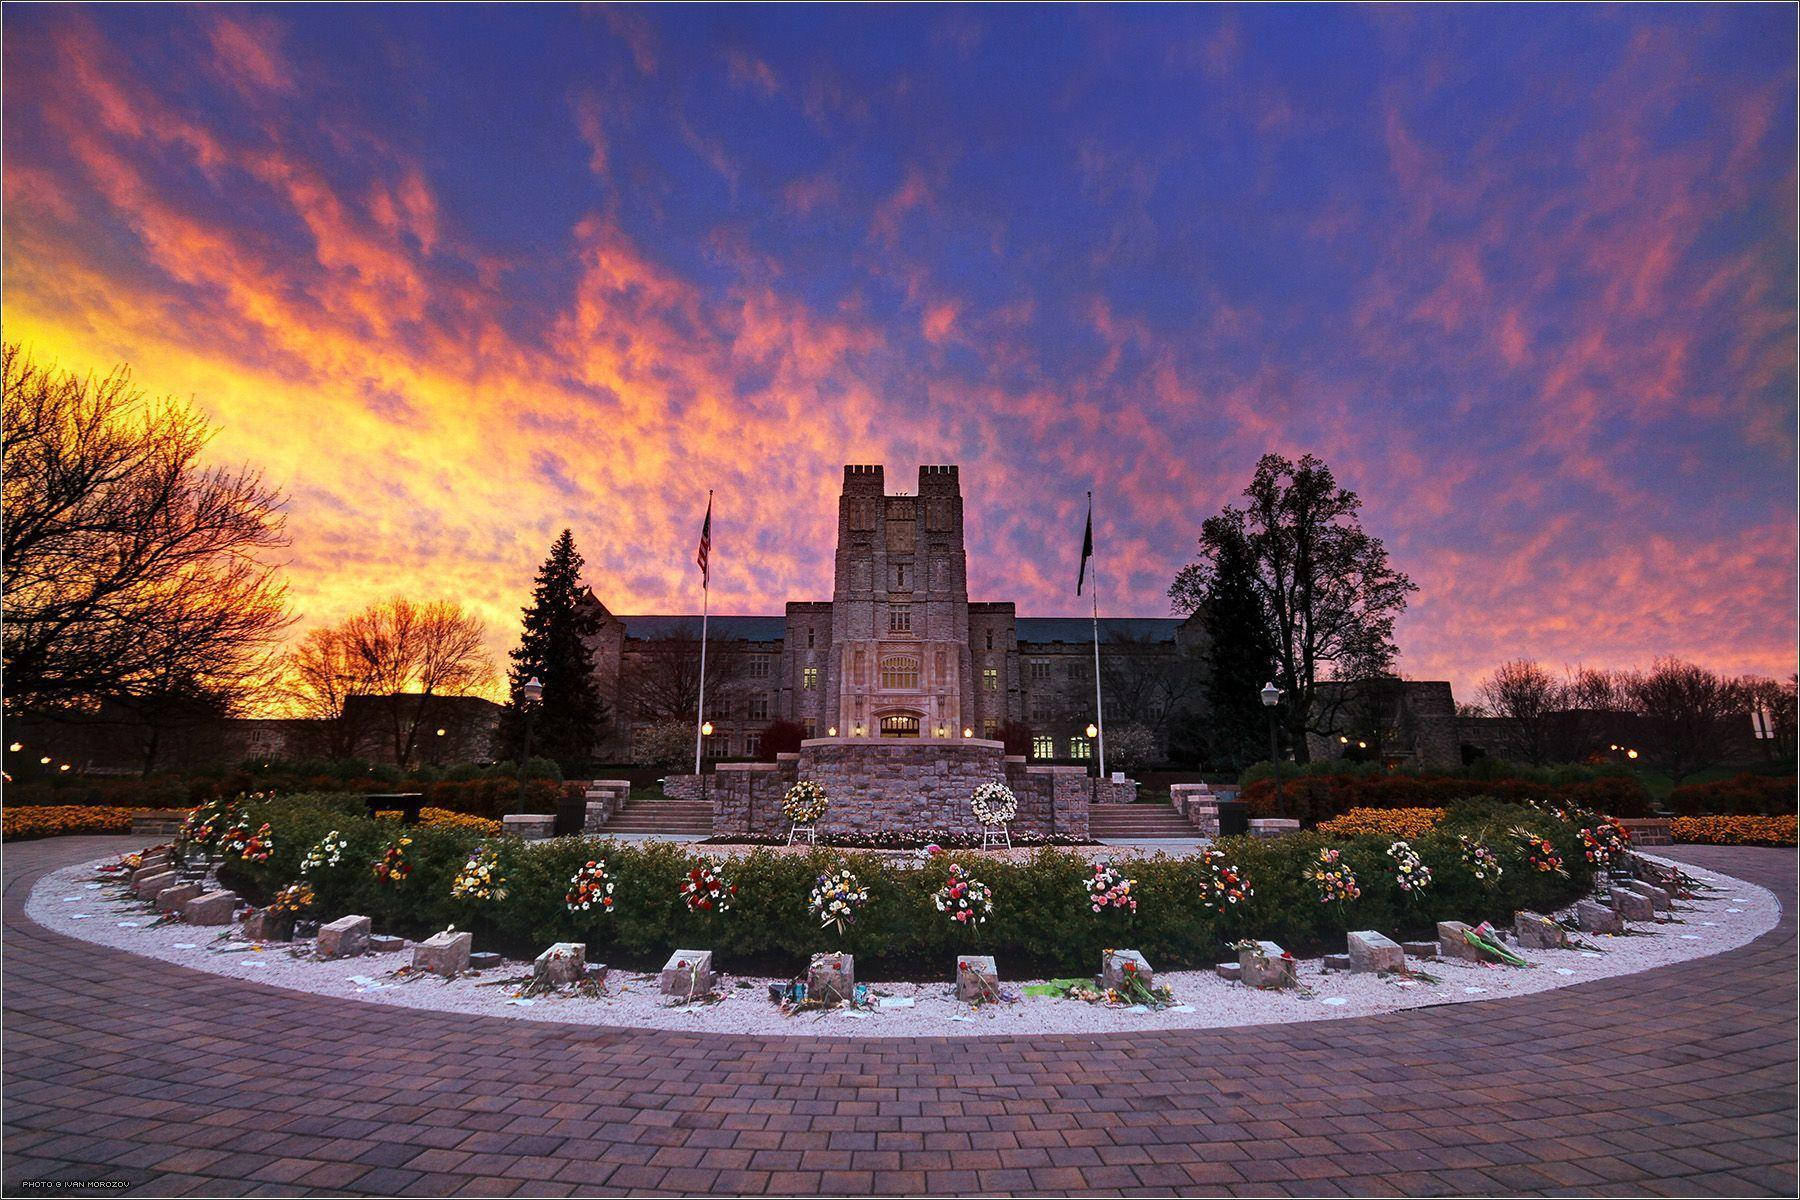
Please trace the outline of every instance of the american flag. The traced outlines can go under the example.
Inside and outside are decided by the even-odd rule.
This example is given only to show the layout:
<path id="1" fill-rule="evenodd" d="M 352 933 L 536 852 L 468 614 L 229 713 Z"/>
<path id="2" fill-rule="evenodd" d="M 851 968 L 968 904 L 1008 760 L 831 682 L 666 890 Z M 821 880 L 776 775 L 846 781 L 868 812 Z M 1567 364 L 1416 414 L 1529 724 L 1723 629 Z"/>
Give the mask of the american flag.
<path id="1" fill-rule="evenodd" d="M 697 551 L 696 561 L 703 573 L 703 587 L 710 587 L 709 561 L 711 542 L 711 518 L 712 494 L 709 489 L 709 501 Z"/>

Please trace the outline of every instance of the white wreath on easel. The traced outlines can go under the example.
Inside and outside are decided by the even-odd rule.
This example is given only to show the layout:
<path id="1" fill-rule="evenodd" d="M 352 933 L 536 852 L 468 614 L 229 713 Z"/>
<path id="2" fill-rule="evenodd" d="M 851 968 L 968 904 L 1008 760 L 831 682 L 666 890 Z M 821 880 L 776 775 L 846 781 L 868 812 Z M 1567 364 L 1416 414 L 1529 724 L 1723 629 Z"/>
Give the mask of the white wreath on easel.
<path id="1" fill-rule="evenodd" d="M 1018 805 L 1016 795 L 1003 782 L 990 782 L 978 786 L 971 798 L 971 808 L 983 831 L 982 849 L 986 850 L 1000 846 L 1011 849 L 1009 823 L 1016 818 Z"/>

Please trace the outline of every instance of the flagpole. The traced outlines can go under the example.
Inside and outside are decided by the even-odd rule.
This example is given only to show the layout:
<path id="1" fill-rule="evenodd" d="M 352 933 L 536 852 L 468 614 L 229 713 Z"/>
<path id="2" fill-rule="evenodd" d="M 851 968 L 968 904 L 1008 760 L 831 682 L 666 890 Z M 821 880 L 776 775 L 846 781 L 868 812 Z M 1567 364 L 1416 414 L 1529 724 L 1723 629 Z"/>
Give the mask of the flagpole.
<path id="1" fill-rule="evenodd" d="M 710 566 L 709 561 L 703 568 L 703 610 L 700 658 L 699 693 L 696 721 L 695 773 L 698 777 L 702 772 L 706 656 L 709 608 L 709 584 Z M 710 542 L 710 521 L 713 493 L 709 488 L 707 514 L 707 535 Z"/>
<path id="2" fill-rule="evenodd" d="M 1096 679 L 1096 719 L 1098 766 L 1098 779 L 1105 779 L 1104 719 L 1102 702 L 1098 626 L 1097 563 L 1094 570 L 1095 578 L 1093 585 L 1093 630 L 1094 660 Z M 1092 490 L 1088 494 L 1090 507 L 1089 514 L 1089 527 L 1091 531 L 1092 505 Z"/>

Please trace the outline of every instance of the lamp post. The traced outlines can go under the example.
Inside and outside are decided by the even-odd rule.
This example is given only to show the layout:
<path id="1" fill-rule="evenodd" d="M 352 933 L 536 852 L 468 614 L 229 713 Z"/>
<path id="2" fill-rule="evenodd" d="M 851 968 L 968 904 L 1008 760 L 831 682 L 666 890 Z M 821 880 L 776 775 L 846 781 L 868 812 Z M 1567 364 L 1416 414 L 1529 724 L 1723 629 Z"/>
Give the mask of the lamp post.
<path id="1" fill-rule="evenodd" d="M 1092 758 L 1092 744 L 1098 733 L 1098 726 L 1094 723 L 1090 722 L 1085 728 L 1084 732 L 1090 743 L 1089 750 Z M 1094 780 L 1091 786 L 1091 804 L 1097 803 L 1098 785 L 1100 778 L 1096 767 L 1096 772 L 1090 777 Z"/>
<path id="2" fill-rule="evenodd" d="M 1276 708 L 1283 693 L 1270 681 L 1260 692 L 1261 701 L 1268 711 L 1271 749 L 1271 763 L 1274 773 L 1275 810 L 1281 813 L 1280 771 L 1277 729 Z"/>
<path id="3" fill-rule="evenodd" d="M 702 801 L 708 799 L 706 776 L 703 769 L 704 761 L 704 741 L 712 736 L 714 729 L 713 723 L 709 721 L 704 721 L 699 729 L 702 735 L 702 753 L 698 761 L 700 765 L 699 777 L 702 789 Z"/>
<path id="4" fill-rule="evenodd" d="M 524 809 L 527 770 L 530 754 L 533 716 L 543 693 L 541 681 L 533 675 L 521 688 L 521 707 L 523 719 L 523 744 L 519 767 L 519 781 L 517 811 L 522 814 Z"/>

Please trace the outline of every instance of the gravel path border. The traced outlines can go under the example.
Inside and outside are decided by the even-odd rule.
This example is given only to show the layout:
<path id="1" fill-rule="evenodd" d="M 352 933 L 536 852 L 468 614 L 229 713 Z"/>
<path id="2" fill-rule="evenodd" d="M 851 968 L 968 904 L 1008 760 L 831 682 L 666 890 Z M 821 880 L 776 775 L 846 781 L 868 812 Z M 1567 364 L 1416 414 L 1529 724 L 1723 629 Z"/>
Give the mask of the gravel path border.
<path id="1" fill-rule="evenodd" d="M 591 1026 L 664 1029 L 695 1033 L 882 1038 L 1073 1035 L 1247 1026 L 1359 1017 L 1407 1009 L 1524 995 L 1714 955 L 1741 947 L 1777 926 L 1780 900 L 1762 887 L 1683 863 L 1686 872 L 1715 889 L 1675 906 L 1674 919 L 1623 937 L 1582 935 L 1602 951 L 1527 951 L 1532 970 L 1438 962 L 1418 964 L 1434 981 L 1327 972 L 1318 958 L 1299 962 L 1300 992 L 1265 992 L 1223 980 L 1210 970 L 1159 973 L 1156 980 L 1173 988 L 1174 1007 L 1145 1011 L 1021 994 L 1025 981 L 1003 980 L 1003 989 L 1020 999 L 975 1011 L 955 1000 L 951 983 L 874 985 L 875 1010 L 784 1015 L 767 997 L 769 979 L 722 976 L 720 1003 L 676 1008 L 657 993 L 655 976 L 614 970 L 607 997 L 549 996 L 523 1000 L 502 982 L 529 972 L 529 963 L 512 962 L 451 981 L 393 973 L 411 961 L 411 949 L 323 963 L 303 956 L 311 944 L 253 943 L 211 928 L 151 924 L 156 914 L 95 874 L 101 858 L 47 874 L 32 889 L 25 908 L 31 919 L 58 933 L 184 967 L 347 1001 Z"/>

